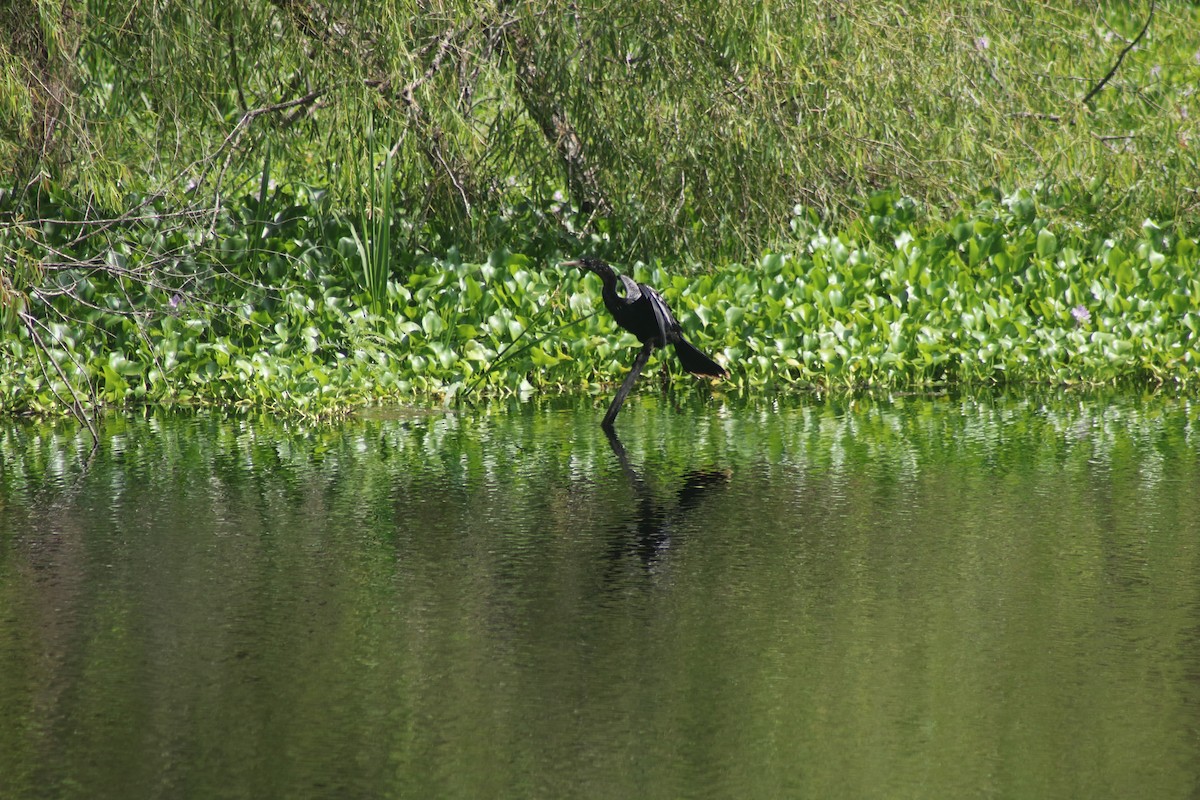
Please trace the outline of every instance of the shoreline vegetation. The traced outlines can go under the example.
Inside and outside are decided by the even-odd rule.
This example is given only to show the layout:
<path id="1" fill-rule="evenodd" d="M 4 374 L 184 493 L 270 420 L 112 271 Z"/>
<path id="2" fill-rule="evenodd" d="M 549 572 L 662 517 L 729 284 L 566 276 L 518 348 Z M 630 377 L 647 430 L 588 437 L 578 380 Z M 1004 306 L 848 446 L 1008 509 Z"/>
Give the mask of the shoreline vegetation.
<path id="1" fill-rule="evenodd" d="M 947 3 L 629 4 L 619 18 L 587 5 L 540 2 L 467 11 L 440 4 L 276 3 L 212 4 L 122 12 L 102 0 L 72 0 L 28 14 L 0 12 L 13 34 L 0 48 L 0 160 L 15 166 L 0 189 L 0 415 L 72 413 L 86 423 L 97 409 L 147 405 L 243 408 L 320 418 L 375 403 L 607 390 L 627 370 L 635 342 L 599 313 L 599 282 L 556 267 L 560 260 L 592 253 L 662 290 L 689 336 L 731 370 L 719 390 L 733 393 L 1035 385 L 1195 386 L 1200 349 L 1200 100 L 1199 8 L 1183 2 L 1115 3 L 1064 9 L 1020 3 Z"/>

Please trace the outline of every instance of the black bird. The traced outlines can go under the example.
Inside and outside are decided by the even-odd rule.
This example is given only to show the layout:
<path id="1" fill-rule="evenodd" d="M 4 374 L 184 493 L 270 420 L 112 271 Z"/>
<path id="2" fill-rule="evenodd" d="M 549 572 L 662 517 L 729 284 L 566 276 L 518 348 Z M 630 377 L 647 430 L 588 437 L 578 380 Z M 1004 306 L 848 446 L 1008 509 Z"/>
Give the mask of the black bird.
<path id="1" fill-rule="evenodd" d="M 645 284 L 639 284 L 625 275 L 618 275 L 608 263 L 598 259 L 587 257 L 575 261 L 565 262 L 565 266 L 577 266 L 580 270 L 593 272 L 599 276 L 603 283 L 602 295 L 604 304 L 619 326 L 633 334 L 643 343 L 661 348 L 671 343 L 685 370 L 695 374 L 724 378 L 727 373 L 723 367 L 683 338 L 681 326 L 659 293 Z M 618 283 L 623 285 L 624 296 L 618 293 Z"/>
<path id="2" fill-rule="evenodd" d="M 651 287 L 636 282 L 627 276 L 617 274 L 610 265 L 600 259 L 585 257 L 575 261 L 564 262 L 564 266 L 577 266 L 580 270 L 594 272 L 603 282 L 602 296 L 604 304 L 619 326 L 635 335 L 643 345 L 629 374 L 618 391 L 602 423 L 605 428 L 610 428 L 633 383 L 654 349 L 672 345 L 684 369 L 695 374 L 717 377 L 726 377 L 726 369 L 684 339 L 680 325 L 659 293 Z M 623 294 L 618 292 L 618 284 L 622 284 Z"/>

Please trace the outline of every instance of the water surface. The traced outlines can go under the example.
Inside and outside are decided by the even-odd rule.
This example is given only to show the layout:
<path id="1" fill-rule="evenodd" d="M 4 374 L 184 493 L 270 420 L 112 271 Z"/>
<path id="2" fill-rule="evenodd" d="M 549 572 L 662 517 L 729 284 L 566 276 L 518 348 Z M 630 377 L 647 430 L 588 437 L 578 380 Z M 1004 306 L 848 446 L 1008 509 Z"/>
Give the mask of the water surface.
<path id="1" fill-rule="evenodd" d="M 1057 394 L 1047 396 L 806 398 L 755 405 L 637 396 L 625 407 L 613 441 L 597 426 L 603 400 L 365 417 L 326 427 L 196 415 L 107 420 L 98 455 L 70 424 L 5 423 L 0 440 L 0 797 L 847 797 L 1182 797 L 1200 789 L 1200 505 L 1196 405 L 1185 398 Z"/>

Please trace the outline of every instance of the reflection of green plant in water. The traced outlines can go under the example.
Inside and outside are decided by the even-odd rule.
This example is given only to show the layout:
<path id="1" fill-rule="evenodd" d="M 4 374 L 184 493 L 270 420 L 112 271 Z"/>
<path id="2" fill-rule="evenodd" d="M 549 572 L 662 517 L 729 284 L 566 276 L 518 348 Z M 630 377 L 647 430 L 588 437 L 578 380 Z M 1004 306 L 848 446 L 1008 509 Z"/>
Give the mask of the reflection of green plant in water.
<path id="1" fill-rule="evenodd" d="M 668 402 L 653 401 L 633 407 L 621 438 L 631 461 L 647 469 L 650 483 L 675 480 L 699 464 L 734 469 L 734 476 L 760 468 L 802 468 L 812 474 L 864 469 L 889 480 L 915 480 L 922 470 L 965 461 L 1001 473 L 1019 461 L 1033 471 L 1116 469 L 1165 457 L 1191 469 L 1200 469 L 1197 451 L 1188 443 L 1196 403 L 1185 397 L 1104 391 L 1021 390 L 945 395 L 874 395 L 727 400 L 727 414 L 678 413 Z M 589 403 L 554 400 L 550 406 L 499 402 L 472 414 L 438 411 L 369 415 L 331 425 L 257 414 L 236 418 L 209 413 L 146 420 L 115 415 L 102 420 L 102 440 L 121 439 L 121 464 L 164 486 L 178 480 L 176 468 L 217 473 L 236 464 L 267 495 L 292 492 L 307 481 L 321 486 L 337 481 L 347 507 L 361 508 L 359 494 L 380 493 L 372 502 L 385 503 L 396 486 L 420 481 L 427 472 L 477 490 L 501 486 L 508 492 L 537 496 L 539 476 L 549 469 L 584 477 L 620 467 Z M 62 423 L 6 425 L 0 431 L 0 497 L 28 497 L 49 487 L 69 487 L 88 466 L 87 434 Z M 1178 475 L 1156 476 L 1178 483 Z"/>
<path id="2" fill-rule="evenodd" d="M 1192 748 L 1200 473 L 1193 401 L 1174 397 L 1050 392 L 963 396 L 788 398 L 727 404 L 721 414 L 681 414 L 653 398 L 626 411 L 623 442 L 652 499 L 672 505 L 698 465 L 730 470 L 691 513 L 649 517 L 669 526 L 646 558 L 635 493 L 591 410 L 497 403 L 479 412 L 352 419 L 326 426 L 264 415 L 113 415 L 103 421 L 103 450 L 88 462 L 86 437 L 66 423 L 0 425 L 0 712 L 0 773 L 19 796 L 37 796 L 46 785 L 119 787 L 120 796 L 152 795 L 165 776 L 200 793 L 311 795 L 313 785 L 349 785 L 362 794 L 525 794 L 534 780 L 569 797 L 583 777 L 596 794 L 776 796 L 781 785 L 812 787 L 813 796 L 971 795 L 984 785 L 1002 794 L 1058 796 L 1178 796 L 1195 783 L 1194 759 L 1148 772 L 1147 759 Z M 679 752 L 712 754 L 716 731 L 723 769 L 700 768 Z M 180 743 L 220 767 L 181 769 Z M 46 724 L 30 704 L 48 696 L 59 724 Z M 1085 769 L 1062 769 L 1083 754 L 1102 753 Z"/>

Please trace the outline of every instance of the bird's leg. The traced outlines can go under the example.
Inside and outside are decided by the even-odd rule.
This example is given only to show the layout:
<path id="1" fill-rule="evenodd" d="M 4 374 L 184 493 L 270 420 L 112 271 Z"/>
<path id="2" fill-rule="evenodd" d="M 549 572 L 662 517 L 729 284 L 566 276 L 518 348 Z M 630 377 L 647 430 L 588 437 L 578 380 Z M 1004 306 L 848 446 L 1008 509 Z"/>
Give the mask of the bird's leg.
<path id="1" fill-rule="evenodd" d="M 635 358 L 632 368 L 619 388 L 601 423 L 603 428 L 611 428 L 625 400 L 638 376 L 646 364 L 654 347 L 653 342 L 647 342 Z"/>

